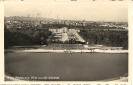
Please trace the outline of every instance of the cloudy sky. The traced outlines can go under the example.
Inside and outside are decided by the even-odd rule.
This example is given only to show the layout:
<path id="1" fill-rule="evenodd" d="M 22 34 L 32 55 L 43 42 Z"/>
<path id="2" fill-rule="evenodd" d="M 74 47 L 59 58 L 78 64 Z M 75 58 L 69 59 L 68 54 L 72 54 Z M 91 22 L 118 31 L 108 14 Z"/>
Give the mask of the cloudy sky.
<path id="1" fill-rule="evenodd" d="M 82 20 L 84 19 L 88 21 L 128 21 L 128 5 L 123 3 L 105 3 L 91 3 L 79 2 L 81 3 L 75 2 L 68 3 L 60 2 L 53 3 L 47 2 L 48 3 L 38 4 L 6 4 L 5 7 L 5 16 L 28 16 L 30 13 L 30 17 L 36 17 L 37 14 L 39 14 L 39 16 L 47 18 L 52 18 L 57 19 L 57 15 L 59 19 L 72 20 Z"/>

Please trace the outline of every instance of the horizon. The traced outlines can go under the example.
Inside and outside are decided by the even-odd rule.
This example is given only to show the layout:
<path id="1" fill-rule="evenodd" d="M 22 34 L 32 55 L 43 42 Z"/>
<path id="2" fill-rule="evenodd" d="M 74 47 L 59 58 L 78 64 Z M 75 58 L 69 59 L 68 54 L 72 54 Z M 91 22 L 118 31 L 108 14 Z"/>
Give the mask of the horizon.
<path id="1" fill-rule="evenodd" d="M 84 21 L 90 22 L 123 22 L 128 23 L 128 21 L 90 21 L 92 20 L 88 21 L 90 20 L 86 20 Z M 67 21 L 82 21 L 84 20 L 74 20 L 70 19 L 72 20 L 68 19 L 61 19 L 58 21 L 64 21 L 62 20 Z M 27 17 L 24 16 L 3 16 L 7 18 L 13 17 L 12 18 L 14 17 L 25 18 Z M 38 17 L 38 18 L 42 18 L 42 20 L 45 19 L 49 19 L 56 20 L 58 19 L 50 18 L 42 17 Z M 27 21 L 29 18 L 35 18 L 37 17 L 28 17 Z"/>

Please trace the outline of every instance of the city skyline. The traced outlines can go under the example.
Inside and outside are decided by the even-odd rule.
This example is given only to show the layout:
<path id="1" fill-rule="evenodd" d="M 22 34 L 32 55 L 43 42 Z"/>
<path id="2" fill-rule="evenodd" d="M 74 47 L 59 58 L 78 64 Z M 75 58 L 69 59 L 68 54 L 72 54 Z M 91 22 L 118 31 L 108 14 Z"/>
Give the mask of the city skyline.
<path id="1" fill-rule="evenodd" d="M 95 21 L 122 21 L 127 22 L 128 20 L 128 8 L 127 4 L 122 3 L 116 4 L 112 3 L 108 4 L 102 3 L 91 4 L 85 3 L 65 3 L 62 2 L 58 3 L 52 3 L 34 4 L 25 4 L 21 5 L 17 4 L 9 4 L 5 5 L 5 12 L 4 12 L 6 17 L 12 16 L 16 16 L 35 17 L 39 17 L 50 18 L 64 20 L 78 20 Z"/>

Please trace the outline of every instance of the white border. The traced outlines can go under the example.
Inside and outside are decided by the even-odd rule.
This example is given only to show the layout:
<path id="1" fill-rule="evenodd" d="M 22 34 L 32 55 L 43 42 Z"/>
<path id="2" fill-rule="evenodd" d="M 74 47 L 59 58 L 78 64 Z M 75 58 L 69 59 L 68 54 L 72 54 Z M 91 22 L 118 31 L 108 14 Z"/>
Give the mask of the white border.
<path id="1" fill-rule="evenodd" d="M 0 36 L 0 55 L 1 53 L 0 60 L 1 60 L 0 63 L 0 84 L 62 84 L 60 85 L 64 84 L 62 85 L 72 84 L 70 85 L 77 84 L 83 84 L 81 85 L 86 84 L 112 84 L 110 85 L 114 84 L 112 85 L 119 84 L 131 84 L 132 80 L 131 77 L 132 79 L 132 54 L 133 50 L 132 45 L 132 36 L 133 36 L 132 34 L 133 20 L 132 21 L 133 17 L 133 5 L 131 1 L 94 1 L 96 2 L 92 1 L 82 1 L 72 2 L 67 0 L 63 1 L 64 0 L 56 1 L 45 1 L 39 0 L 39 2 L 37 2 L 37 0 L 35 2 L 35 0 L 31 2 L 31 0 L 27 1 L 11 1 L 13 2 L 9 1 L 9 2 L 7 1 L 3 2 L 5 1 L 0 1 L 0 33 L 1 31 Z M 82 81 L 37 81 L 39 82 L 34 81 L 30 82 L 32 81 L 23 81 L 25 82 L 19 81 L 6 81 L 5 83 L 4 78 L 4 4 L 42 4 L 45 3 L 108 3 L 106 4 L 111 3 L 127 3 L 129 7 L 128 11 L 128 15 L 129 31 L 129 71 L 128 69 L 129 73 L 129 77 L 128 82 L 98 82 Z"/>

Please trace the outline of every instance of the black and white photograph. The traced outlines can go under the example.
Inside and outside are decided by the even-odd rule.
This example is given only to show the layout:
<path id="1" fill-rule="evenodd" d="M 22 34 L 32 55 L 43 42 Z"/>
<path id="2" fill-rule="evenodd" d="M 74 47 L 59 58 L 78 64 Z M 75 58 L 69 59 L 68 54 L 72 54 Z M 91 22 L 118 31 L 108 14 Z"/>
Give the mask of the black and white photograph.
<path id="1" fill-rule="evenodd" d="M 84 3 L 86 2 L 78 3 L 75 2 L 67 3 L 62 2 L 58 3 L 48 3 L 32 4 L 5 4 L 4 7 L 4 81 L 74 81 L 105 82 L 129 82 L 129 28 L 129 24 L 128 19 L 129 21 L 128 14 L 128 4 L 126 3 Z"/>

